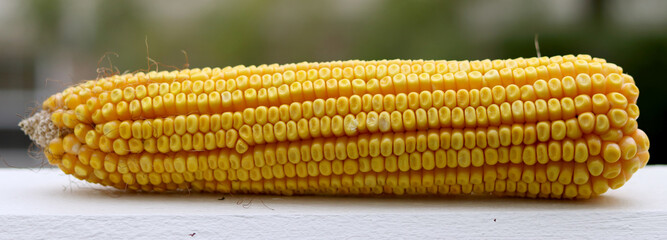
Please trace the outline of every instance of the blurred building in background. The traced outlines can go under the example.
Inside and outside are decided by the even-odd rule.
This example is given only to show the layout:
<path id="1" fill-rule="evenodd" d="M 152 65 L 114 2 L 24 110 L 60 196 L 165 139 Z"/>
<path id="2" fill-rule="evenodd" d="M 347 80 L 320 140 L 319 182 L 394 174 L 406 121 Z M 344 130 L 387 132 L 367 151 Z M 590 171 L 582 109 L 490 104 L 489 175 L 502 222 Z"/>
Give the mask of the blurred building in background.
<path id="1" fill-rule="evenodd" d="M 21 117 L 29 115 L 47 96 L 83 80 L 93 79 L 111 69 L 121 72 L 149 68 L 147 57 L 159 63 L 150 65 L 151 69 L 216 66 L 354 59 L 485 59 L 525 57 L 535 56 L 534 36 L 539 33 L 540 53 L 545 56 L 584 53 L 604 58 L 621 66 L 634 77 L 641 91 L 639 105 L 641 110 L 640 127 L 648 133 L 654 146 L 664 146 L 666 132 L 667 108 L 664 93 L 667 88 L 664 71 L 667 67 L 667 1 L 654 0 L 632 1 L 584 1 L 574 0 L 552 1 L 465 1 L 337 0 L 315 1 L 282 0 L 274 1 L 175 1 L 28 0 L 0 0 L 0 113 L 0 167 L 38 167 L 43 160 L 28 157 L 29 139 L 19 131 L 17 124 Z M 667 151 L 653 147 L 651 163 L 665 163 Z"/>

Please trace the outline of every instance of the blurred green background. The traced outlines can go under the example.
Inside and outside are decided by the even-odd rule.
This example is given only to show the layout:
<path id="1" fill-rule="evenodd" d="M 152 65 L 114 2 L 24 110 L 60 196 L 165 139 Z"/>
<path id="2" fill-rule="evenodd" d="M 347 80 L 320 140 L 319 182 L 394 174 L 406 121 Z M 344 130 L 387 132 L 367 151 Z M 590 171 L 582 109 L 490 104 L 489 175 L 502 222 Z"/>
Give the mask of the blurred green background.
<path id="1" fill-rule="evenodd" d="M 187 62 L 182 50 L 187 52 L 189 65 L 195 67 L 358 59 L 497 59 L 535 56 L 534 37 L 538 33 L 542 56 L 584 53 L 618 64 L 634 77 L 641 92 L 639 104 L 641 110 L 640 127 L 648 133 L 652 142 L 650 164 L 667 163 L 664 149 L 667 114 L 665 72 L 667 68 L 667 1 L 653 0 L 631 1 L 587 1 L 573 0 L 551 1 L 459 1 L 344 0 L 306 1 L 287 0 L 269 1 L 170 1 L 30 0 L 2 0 L 0 4 L 0 110 L 0 167 L 37 167 L 43 162 L 28 156 L 29 139 L 18 130 L 17 122 L 47 96 L 73 83 L 96 78 L 99 59 L 106 55 L 121 72 L 146 68 L 146 38 L 150 52 L 150 57 L 161 64 L 184 67 Z"/>

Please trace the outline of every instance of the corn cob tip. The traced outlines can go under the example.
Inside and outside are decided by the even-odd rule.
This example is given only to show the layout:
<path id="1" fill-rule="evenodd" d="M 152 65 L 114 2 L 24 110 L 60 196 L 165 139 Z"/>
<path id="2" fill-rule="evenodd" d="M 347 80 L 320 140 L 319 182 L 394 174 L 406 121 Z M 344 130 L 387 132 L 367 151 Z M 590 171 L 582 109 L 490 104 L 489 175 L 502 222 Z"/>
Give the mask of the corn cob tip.
<path id="1" fill-rule="evenodd" d="M 70 132 L 70 130 L 65 128 L 60 128 L 55 125 L 51 120 L 51 113 L 45 110 L 41 110 L 31 116 L 20 121 L 18 125 L 25 134 L 29 136 L 32 141 L 41 148 L 45 148 L 52 139 L 58 138 Z"/>

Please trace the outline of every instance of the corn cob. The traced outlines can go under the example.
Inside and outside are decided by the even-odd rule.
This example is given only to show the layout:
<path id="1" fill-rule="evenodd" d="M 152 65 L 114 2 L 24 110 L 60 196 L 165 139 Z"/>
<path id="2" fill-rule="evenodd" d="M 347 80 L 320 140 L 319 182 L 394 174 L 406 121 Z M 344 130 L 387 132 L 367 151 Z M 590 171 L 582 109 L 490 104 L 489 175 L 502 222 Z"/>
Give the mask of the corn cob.
<path id="1" fill-rule="evenodd" d="M 645 133 L 637 128 L 638 108 L 636 104 L 639 93 L 633 78 L 616 65 L 587 54 L 522 59 L 469 61 L 386 60 L 376 61 L 345 61 L 194 69 L 117 75 L 81 83 L 52 96 L 43 102 L 43 110 L 19 124 L 43 150 L 50 163 L 80 179 L 122 189 L 158 192 L 180 190 L 230 193 L 300 194 L 481 194 L 549 198 L 588 198 L 622 186 L 649 158 L 649 141 Z"/>

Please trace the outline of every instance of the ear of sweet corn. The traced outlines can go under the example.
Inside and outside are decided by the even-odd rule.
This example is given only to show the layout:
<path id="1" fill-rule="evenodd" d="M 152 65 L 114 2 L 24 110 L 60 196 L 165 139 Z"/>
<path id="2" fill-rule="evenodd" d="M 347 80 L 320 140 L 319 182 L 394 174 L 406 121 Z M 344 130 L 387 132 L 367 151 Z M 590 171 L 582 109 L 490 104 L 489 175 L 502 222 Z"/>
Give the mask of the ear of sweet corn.
<path id="1" fill-rule="evenodd" d="M 210 68 L 117 75 L 76 85 L 52 96 L 43 103 L 44 124 L 62 130 L 42 146 L 49 161 L 78 178 L 123 189 L 151 191 L 189 190 L 215 192 L 286 194 L 435 194 L 490 193 L 501 195 L 552 198 L 587 198 L 621 186 L 649 160 L 649 142 L 645 133 L 637 128 L 639 92 L 632 78 L 615 65 L 587 55 L 561 56 L 523 59 L 467 61 L 384 60 L 378 61 L 354 61 Z"/>

